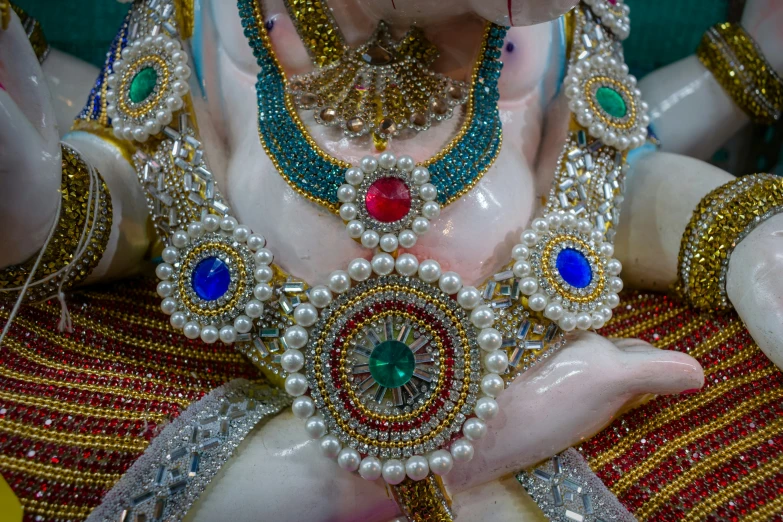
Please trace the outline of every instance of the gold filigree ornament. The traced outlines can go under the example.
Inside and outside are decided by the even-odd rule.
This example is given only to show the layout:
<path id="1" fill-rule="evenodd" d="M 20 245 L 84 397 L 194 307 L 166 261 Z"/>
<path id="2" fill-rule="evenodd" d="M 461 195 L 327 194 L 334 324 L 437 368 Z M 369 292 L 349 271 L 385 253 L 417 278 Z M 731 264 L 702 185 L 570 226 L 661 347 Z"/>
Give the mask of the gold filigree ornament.
<path id="1" fill-rule="evenodd" d="M 172 121 L 173 113 L 185 106 L 184 98 L 189 91 L 188 80 L 191 74 L 187 54 L 181 47 L 180 42 L 163 33 L 135 40 L 122 51 L 120 60 L 115 61 L 113 67 L 114 73 L 108 76 L 107 83 L 111 89 L 106 93 L 108 104 L 106 111 L 112 122 L 113 132 L 117 138 L 140 142 L 145 142 L 149 137 L 160 133 L 163 127 Z"/>
<path id="2" fill-rule="evenodd" d="M 297 108 L 301 110 L 312 110 L 316 121 L 322 125 L 340 127 L 346 136 L 357 137 L 370 133 L 379 140 L 387 140 L 405 130 L 422 131 L 428 129 L 434 122 L 450 119 L 456 107 L 464 104 L 469 100 L 470 87 L 467 83 L 449 78 L 429 69 L 439 54 L 435 46 L 428 42 L 419 28 L 412 29 L 398 42 L 393 41 L 387 25 L 381 22 L 368 42 L 358 48 L 346 49 L 339 60 L 307 74 L 293 77 L 288 84 L 288 94 L 292 96 Z"/>

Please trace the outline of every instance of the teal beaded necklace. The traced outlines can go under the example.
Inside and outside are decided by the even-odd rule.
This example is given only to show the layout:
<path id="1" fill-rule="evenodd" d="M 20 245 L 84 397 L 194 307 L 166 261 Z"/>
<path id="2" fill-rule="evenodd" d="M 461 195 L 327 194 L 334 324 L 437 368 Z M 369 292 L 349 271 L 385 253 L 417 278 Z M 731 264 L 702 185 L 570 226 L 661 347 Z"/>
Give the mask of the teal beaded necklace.
<path id="1" fill-rule="evenodd" d="M 237 0 L 244 33 L 260 68 L 256 85 L 258 112 L 258 131 L 262 144 L 280 173 L 297 192 L 335 211 L 340 207 L 336 191 L 344 181 L 344 171 L 351 166 L 322 152 L 309 136 L 286 94 L 286 78 L 272 48 L 265 25 L 261 0 Z M 473 113 L 469 123 L 450 148 L 422 164 L 429 169 L 432 184 L 438 189 L 438 203 L 444 206 L 453 201 L 470 189 L 492 165 L 500 149 L 502 141 L 502 126 L 497 105 L 499 97 L 497 84 L 503 64 L 499 59 L 507 28 L 492 24 L 487 27 L 482 55 L 478 64 L 472 89 Z"/>

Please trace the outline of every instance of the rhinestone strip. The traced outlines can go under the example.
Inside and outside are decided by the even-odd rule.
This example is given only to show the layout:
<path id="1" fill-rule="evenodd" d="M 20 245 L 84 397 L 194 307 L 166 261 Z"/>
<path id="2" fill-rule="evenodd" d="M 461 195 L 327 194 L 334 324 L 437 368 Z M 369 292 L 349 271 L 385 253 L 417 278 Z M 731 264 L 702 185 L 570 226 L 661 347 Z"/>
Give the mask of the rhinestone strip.
<path id="1" fill-rule="evenodd" d="M 269 387 L 242 380 L 235 380 L 215 390 L 191 406 L 169 425 L 152 442 L 144 453 L 125 474 L 106 496 L 103 502 L 88 518 L 89 522 L 140 520 L 182 520 L 190 508 L 245 437 L 260 421 L 278 412 L 290 403 L 284 395 Z"/>

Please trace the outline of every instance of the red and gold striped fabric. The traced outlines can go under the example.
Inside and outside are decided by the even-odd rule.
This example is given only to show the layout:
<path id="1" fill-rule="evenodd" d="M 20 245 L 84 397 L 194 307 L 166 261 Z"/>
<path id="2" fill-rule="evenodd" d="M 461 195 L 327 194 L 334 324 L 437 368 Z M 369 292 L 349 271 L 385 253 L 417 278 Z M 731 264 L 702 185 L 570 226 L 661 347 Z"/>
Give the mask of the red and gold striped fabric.
<path id="1" fill-rule="evenodd" d="M 153 281 L 141 279 L 75 294 L 68 298 L 74 325 L 73 333 L 58 334 L 59 304 L 51 303 L 24 309 L 0 351 L 0 471 L 23 503 L 26 521 L 83 520 L 104 494 L 143 451 L 162 425 L 211 389 L 236 377 L 257 378 L 255 369 L 231 348 L 191 341 L 172 331 L 160 311 Z M 594 470 L 640 520 L 783 520 L 783 376 L 758 349 L 736 316 L 698 313 L 663 295 L 627 294 L 615 318 L 601 333 L 613 336 L 638 336 L 660 347 L 684 351 L 698 358 L 707 372 L 707 386 L 696 394 L 657 398 L 628 413 L 580 448 Z M 0 309 L 0 319 L 8 316 L 8 306 Z"/>
<path id="2" fill-rule="evenodd" d="M 166 422 L 214 388 L 236 377 L 258 379 L 257 371 L 241 354 L 223 344 L 207 345 L 187 339 L 172 330 L 160 310 L 153 280 L 136 280 L 69 296 L 68 303 L 73 322 L 73 333 L 58 333 L 60 306 L 56 301 L 22 309 L 0 349 L 0 471 L 23 505 L 26 521 L 83 520 L 125 471 L 131 466 Z M 0 306 L 0 323 L 7 318 L 10 305 Z"/>
<path id="3" fill-rule="evenodd" d="M 660 295 L 626 294 L 615 318 L 601 333 L 613 337 L 639 337 L 658 347 L 686 352 L 699 360 L 705 371 L 705 387 L 697 393 L 659 397 L 624 415 L 580 448 L 591 467 L 623 504 L 641 521 L 688 520 L 692 521 L 783 520 L 783 375 L 758 348 L 737 316 L 733 314 L 717 315 L 687 309 L 679 302 Z"/>

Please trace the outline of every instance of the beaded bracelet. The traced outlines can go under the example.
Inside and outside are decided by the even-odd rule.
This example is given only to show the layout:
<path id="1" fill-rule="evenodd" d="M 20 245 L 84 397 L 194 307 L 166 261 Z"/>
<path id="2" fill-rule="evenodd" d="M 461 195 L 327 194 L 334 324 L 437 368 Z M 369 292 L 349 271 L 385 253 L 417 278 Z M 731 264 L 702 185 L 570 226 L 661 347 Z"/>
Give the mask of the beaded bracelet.
<path id="1" fill-rule="evenodd" d="M 734 101 L 756 123 L 771 124 L 779 119 L 783 108 L 783 82 L 763 55 L 759 47 L 749 34 L 739 24 L 723 23 L 712 27 L 704 34 L 697 51 L 697 55 L 702 64 L 710 71 L 718 82 Z"/>
<path id="2" fill-rule="evenodd" d="M 76 151 L 62 144 L 62 177 L 61 188 L 62 202 L 58 222 L 37 269 L 35 282 L 31 284 L 24 298 L 27 302 L 41 301 L 57 295 L 61 290 L 69 288 L 85 280 L 101 259 L 108 242 L 112 221 L 112 207 L 109 191 L 98 172 L 83 161 Z M 19 290 L 24 284 L 34 264 L 34 258 L 24 263 L 8 267 L 0 271 L 0 294 L 3 298 L 16 297 Z"/>
<path id="3" fill-rule="evenodd" d="M 772 216 L 783 212 L 783 178 L 768 174 L 755 174 L 736 179 L 717 188 L 700 201 L 684 233 L 679 254 L 679 277 L 674 289 L 693 305 L 703 309 L 727 309 L 731 307 L 726 291 L 726 279 L 730 256 L 733 250 L 753 229 Z"/>

